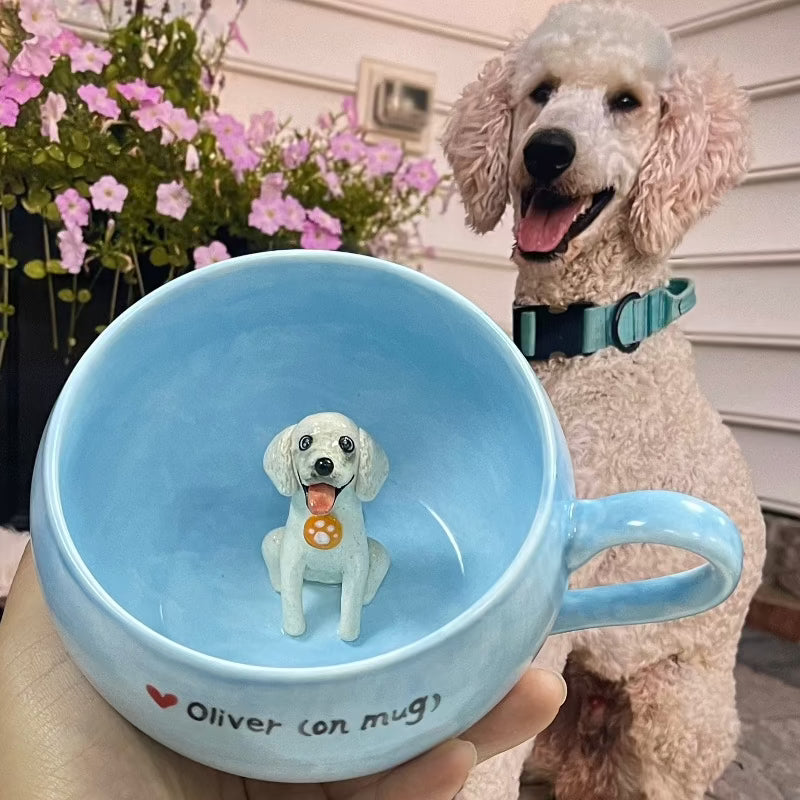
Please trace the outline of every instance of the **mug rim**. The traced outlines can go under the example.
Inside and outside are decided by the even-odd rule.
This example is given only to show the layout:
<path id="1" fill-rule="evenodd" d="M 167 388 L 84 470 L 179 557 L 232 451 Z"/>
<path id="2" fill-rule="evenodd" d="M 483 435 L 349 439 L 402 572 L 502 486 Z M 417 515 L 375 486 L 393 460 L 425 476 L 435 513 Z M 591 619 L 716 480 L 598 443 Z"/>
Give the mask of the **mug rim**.
<path id="1" fill-rule="evenodd" d="M 46 428 L 39 455 L 44 509 L 61 557 L 72 577 L 98 609 L 110 615 L 139 643 L 169 660 L 179 662 L 217 678 L 240 679 L 250 682 L 290 683 L 341 679 L 376 671 L 422 654 L 461 632 L 514 589 L 521 572 L 528 567 L 531 553 L 536 549 L 553 512 L 557 463 L 554 424 L 547 396 L 530 365 L 503 329 L 475 304 L 448 286 L 413 269 L 369 256 L 331 251 L 275 250 L 234 257 L 185 274 L 157 288 L 120 314 L 82 356 L 65 383 Z M 340 664 L 298 667 L 258 665 L 224 659 L 182 644 L 143 623 L 111 596 L 84 562 L 69 532 L 61 500 L 59 463 L 68 417 L 80 387 L 91 379 L 94 365 L 101 360 L 112 345 L 136 323 L 138 315 L 169 300 L 174 294 L 187 291 L 238 269 L 267 268 L 271 259 L 278 263 L 309 259 L 348 266 L 355 266 L 395 275 L 454 304 L 505 351 L 520 371 L 529 388 L 528 401 L 542 423 L 542 478 L 539 504 L 526 536 L 513 558 L 494 583 L 473 602 L 441 627 L 412 642 L 380 654 Z M 35 531 L 32 538 L 35 552 Z"/>

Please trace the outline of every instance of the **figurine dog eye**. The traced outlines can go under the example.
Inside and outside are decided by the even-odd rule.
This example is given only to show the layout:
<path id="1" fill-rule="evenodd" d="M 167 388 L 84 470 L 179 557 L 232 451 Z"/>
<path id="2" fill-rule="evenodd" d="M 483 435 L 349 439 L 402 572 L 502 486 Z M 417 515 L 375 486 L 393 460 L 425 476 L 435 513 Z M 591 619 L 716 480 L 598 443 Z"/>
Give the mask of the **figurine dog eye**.
<path id="1" fill-rule="evenodd" d="M 311 445 L 314 439 L 309 435 L 304 435 L 299 442 L 299 450 L 303 451 L 307 450 Z"/>
<path id="2" fill-rule="evenodd" d="M 535 88 L 530 94 L 531 100 L 539 105 L 545 105 L 556 90 L 556 86 L 547 80 Z"/>
<path id="3" fill-rule="evenodd" d="M 629 112 L 639 108 L 641 104 L 637 97 L 630 92 L 626 91 L 622 91 L 610 98 L 608 103 L 609 107 L 612 111 L 625 112 Z"/>
<path id="4" fill-rule="evenodd" d="M 342 436 L 339 440 L 339 445 L 343 452 L 348 453 L 352 453 L 355 448 L 355 444 L 351 438 L 347 436 Z"/>

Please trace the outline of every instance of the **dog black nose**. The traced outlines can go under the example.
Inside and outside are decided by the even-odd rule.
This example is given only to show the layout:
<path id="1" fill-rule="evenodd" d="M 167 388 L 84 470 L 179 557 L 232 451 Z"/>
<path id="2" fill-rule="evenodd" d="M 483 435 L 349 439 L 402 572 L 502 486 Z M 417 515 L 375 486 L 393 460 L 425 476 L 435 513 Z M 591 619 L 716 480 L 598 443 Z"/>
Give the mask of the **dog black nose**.
<path id="1" fill-rule="evenodd" d="M 315 471 L 321 476 L 328 476 L 334 471 L 334 464 L 332 460 L 328 458 L 318 458 L 315 463 Z"/>
<path id="2" fill-rule="evenodd" d="M 554 128 L 539 131 L 533 135 L 526 145 L 523 152 L 525 166 L 529 174 L 536 182 L 549 183 L 564 172 L 573 162 L 576 152 L 576 144 L 572 136 L 564 130 Z"/>

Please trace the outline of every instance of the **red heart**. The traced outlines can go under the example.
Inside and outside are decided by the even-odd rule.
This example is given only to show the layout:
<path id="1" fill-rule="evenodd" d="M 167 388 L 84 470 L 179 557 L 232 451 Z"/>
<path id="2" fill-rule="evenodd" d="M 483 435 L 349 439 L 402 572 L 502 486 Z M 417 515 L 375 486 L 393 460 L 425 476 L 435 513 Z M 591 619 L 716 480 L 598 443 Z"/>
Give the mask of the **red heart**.
<path id="1" fill-rule="evenodd" d="M 176 695 L 171 693 L 163 694 L 156 688 L 149 684 L 146 687 L 148 693 L 160 708 L 165 709 L 173 706 L 178 703 L 178 699 Z"/>

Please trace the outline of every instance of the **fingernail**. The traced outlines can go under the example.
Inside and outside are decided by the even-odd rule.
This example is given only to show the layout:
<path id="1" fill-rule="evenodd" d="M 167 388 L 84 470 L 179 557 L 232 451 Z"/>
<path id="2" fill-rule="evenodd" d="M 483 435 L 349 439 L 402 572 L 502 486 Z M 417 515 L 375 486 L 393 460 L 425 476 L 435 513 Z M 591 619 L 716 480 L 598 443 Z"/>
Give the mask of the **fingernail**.
<path id="1" fill-rule="evenodd" d="M 563 705 L 566 700 L 568 692 L 567 684 L 562 674 L 554 670 L 548 670 L 548 672 L 557 678 L 562 687 L 562 697 L 559 706 Z"/>
<path id="2" fill-rule="evenodd" d="M 465 755 L 468 747 L 472 760 L 472 765 L 470 770 L 476 766 L 478 762 L 478 753 L 474 744 L 466 740 L 458 739 L 453 739 L 454 742 L 458 743 L 460 749 L 464 749 Z"/>

